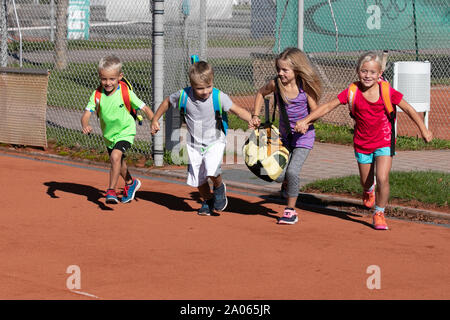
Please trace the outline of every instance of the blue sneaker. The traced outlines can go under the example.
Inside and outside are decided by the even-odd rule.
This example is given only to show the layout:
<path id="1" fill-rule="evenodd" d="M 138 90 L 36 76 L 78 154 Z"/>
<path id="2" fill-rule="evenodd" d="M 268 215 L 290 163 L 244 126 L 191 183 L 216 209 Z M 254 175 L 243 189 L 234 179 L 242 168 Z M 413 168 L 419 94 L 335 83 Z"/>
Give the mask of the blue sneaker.
<path id="1" fill-rule="evenodd" d="M 216 188 L 215 187 L 213 188 L 214 200 L 214 209 L 218 211 L 222 211 L 226 208 L 228 203 L 226 195 L 226 186 L 224 182 L 220 187 Z"/>
<path id="2" fill-rule="evenodd" d="M 206 216 L 210 216 L 213 214 L 214 200 L 212 197 L 211 199 L 203 201 L 201 207 L 198 211 L 198 215 Z"/>
<path id="3" fill-rule="evenodd" d="M 133 200 L 135 196 L 136 191 L 140 189 L 141 184 L 140 180 L 136 179 L 133 179 L 133 181 L 130 185 L 126 184 L 123 191 L 122 202 L 123 203 L 127 203 Z"/>
<path id="4" fill-rule="evenodd" d="M 117 197 L 116 191 L 113 189 L 107 189 L 106 194 L 106 200 L 105 202 L 109 204 L 114 204 L 119 203 L 119 201 Z"/>

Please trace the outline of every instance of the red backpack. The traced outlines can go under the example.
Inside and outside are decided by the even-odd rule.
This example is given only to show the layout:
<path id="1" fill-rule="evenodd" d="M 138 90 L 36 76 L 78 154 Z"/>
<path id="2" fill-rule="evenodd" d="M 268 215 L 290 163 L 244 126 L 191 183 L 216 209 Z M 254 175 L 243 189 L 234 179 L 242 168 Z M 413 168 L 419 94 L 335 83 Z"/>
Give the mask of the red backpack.
<path id="1" fill-rule="evenodd" d="M 123 78 L 122 79 L 119 83 L 123 100 L 126 107 L 129 112 L 133 118 L 138 120 L 141 126 L 142 122 L 141 117 L 137 115 L 137 113 L 136 109 L 132 108 L 131 105 L 130 99 L 129 90 L 132 90 L 132 86 L 127 79 Z M 99 115 L 100 109 L 100 101 L 103 89 L 100 85 L 96 90 L 95 95 L 95 101 L 97 117 Z"/>

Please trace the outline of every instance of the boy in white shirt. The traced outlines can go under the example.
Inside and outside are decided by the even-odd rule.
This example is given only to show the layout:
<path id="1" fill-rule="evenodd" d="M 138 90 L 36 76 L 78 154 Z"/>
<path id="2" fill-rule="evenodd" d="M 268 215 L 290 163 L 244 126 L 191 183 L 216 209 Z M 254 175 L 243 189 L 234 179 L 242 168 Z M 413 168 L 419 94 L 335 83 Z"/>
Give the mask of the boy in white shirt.
<path id="1" fill-rule="evenodd" d="M 214 73 L 212 66 L 208 63 L 203 61 L 198 61 L 191 65 L 189 72 L 189 77 L 191 86 L 180 90 L 172 94 L 162 102 L 154 116 L 151 127 L 153 135 L 160 130 L 158 121 L 171 105 L 175 108 L 180 108 L 180 102 L 184 100 L 184 116 L 188 132 L 187 143 L 187 148 L 189 160 L 187 184 L 197 188 L 202 198 L 202 205 L 198 212 L 199 215 L 211 215 L 214 210 L 222 211 L 227 207 L 226 187 L 222 180 L 221 171 L 221 165 L 226 144 L 225 132 L 227 127 L 218 116 L 214 105 L 215 101 L 220 103 L 222 113 L 230 111 L 249 123 L 249 128 L 253 128 L 251 114 L 246 110 L 232 102 L 229 96 L 213 87 Z M 208 178 L 213 182 L 213 193 L 211 193 Z"/>

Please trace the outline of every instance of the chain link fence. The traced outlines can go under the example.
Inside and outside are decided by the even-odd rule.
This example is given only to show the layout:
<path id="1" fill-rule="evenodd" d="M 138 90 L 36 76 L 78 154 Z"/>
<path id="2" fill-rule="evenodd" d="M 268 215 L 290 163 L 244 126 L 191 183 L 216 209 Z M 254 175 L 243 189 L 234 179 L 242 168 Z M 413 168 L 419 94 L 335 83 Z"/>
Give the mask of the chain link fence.
<path id="1" fill-rule="evenodd" d="M 449 118 L 450 7 L 448 0 L 382 0 L 355 1 L 351 0 L 165 0 L 164 5 L 164 34 L 165 50 L 164 73 L 164 96 L 188 85 L 187 70 L 191 53 L 212 63 L 215 69 L 215 86 L 232 96 L 235 103 L 249 109 L 253 109 L 253 97 L 260 86 L 275 75 L 274 57 L 287 46 L 301 46 L 315 66 L 323 82 L 324 92 L 321 103 L 334 97 L 356 78 L 355 65 L 358 57 L 364 50 L 389 51 L 386 78 L 392 82 L 394 61 L 429 61 L 431 65 L 431 104 L 429 116 L 429 127 L 437 138 L 450 139 Z M 50 71 L 47 100 L 47 130 L 49 138 L 90 149 L 105 150 L 96 118 L 90 118 L 96 134 L 88 136 L 81 135 L 80 118 L 91 94 L 98 85 L 97 64 L 103 55 L 114 53 L 124 61 L 124 75 L 131 83 L 138 96 L 150 106 L 152 101 L 152 0 L 119 1 L 112 0 L 0 0 L 2 4 L 1 43 L 1 66 L 46 69 Z M 134 152 L 151 155 L 151 140 L 148 120 L 138 127 Z M 327 122 L 343 125 L 353 125 L 346 107 L 339 107 L 322 119 Z M 413 122 L 400 112 L 398 122 L 398 134 L 416 136 L 419 132 Z M 173 118 L 175 125 L 179 124 L 176 113 L 165 118 Z"/>

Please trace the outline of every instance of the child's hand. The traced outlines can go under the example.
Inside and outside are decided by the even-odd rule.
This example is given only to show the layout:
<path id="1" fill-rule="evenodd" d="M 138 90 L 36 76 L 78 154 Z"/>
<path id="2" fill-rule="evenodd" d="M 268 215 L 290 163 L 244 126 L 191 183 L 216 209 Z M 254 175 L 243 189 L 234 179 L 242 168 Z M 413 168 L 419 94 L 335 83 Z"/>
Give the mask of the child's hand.
<path id="1" fill-rule="evenodd" d="M 88 126 L 83 127 L 82 130 L 83 134 L 90 134 L 92 131 L 92 127 L 88 125 Z"/>
<path id="2" fill-rule="evenodd" d="M 424 139 L 427 143 L 431 142 L 433 138 L 433 136 L 432 132 L 429 130 L 427 128 L 425 132 L 422 132 L 422 135 Z"/>
<path id="3" fill-rule="evenodd" d="M 154 135 L 160 130 L 160 126 L 158 121 L 152 121 L 151 126 L 151 134 Z"/>
<path id="4" fill-rule="evenodd" d="M 294 129 L 295 131 L 300 133 L 305 134 L 309 127 L 309 124 L 306 122 L 302 120 L 298 120 L 300 121 L 297 121 L 295 126 Z"/>
<path id="5" fill-rule="evenodd" d="M 261 123 L 261 121 L 259 117 L 257 116 L 252 116 L 251 122 L 253 125 L 252 129 L 253 127 L 254 129 L 259 127 Z"/>

